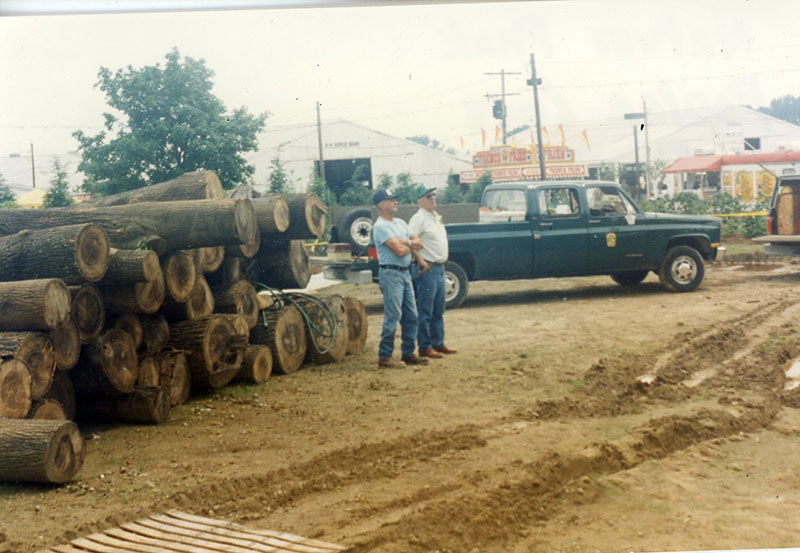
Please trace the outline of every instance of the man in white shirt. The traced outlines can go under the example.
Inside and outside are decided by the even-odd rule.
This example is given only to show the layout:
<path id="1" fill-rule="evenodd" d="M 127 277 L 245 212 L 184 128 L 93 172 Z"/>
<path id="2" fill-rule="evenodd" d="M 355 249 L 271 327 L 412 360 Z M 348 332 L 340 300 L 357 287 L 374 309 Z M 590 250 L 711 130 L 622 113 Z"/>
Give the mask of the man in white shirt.
<path id="1" fill-rule="evenodd" d="M 422 249 L 414 256 L 416 261 L 414 277 L 416 291 L 418 318 L 418 329 L 417 340 L 420 357 L 441 358 L 445 354 L 452 354 L 458 352 L 444 345 L 445 278 L 444 266 L 448 258 L 448 243 L 446 230 L 440 215 L 436 211 L 436 188 L 430 188 L 420 185 L 417 189 L 417 202 L 420 208 L 409 220 L 410 233 L 419 237 L 422 242 Z"/>

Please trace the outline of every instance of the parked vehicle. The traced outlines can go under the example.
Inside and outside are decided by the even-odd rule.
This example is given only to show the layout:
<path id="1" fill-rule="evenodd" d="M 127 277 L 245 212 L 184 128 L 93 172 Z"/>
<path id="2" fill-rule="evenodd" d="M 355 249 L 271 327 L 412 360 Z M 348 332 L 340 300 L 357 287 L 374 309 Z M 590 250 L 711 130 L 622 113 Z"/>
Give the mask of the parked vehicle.
<path id="1" fill-rule="evenodd" d="M 766 255 L 789 256 L 795 256 L 800 255 L 800 175 L 778 177 L 774 188 L 767 219 L 767 235 L 754 238 L 754 241 L 764 243 L 764 250 Z"/>

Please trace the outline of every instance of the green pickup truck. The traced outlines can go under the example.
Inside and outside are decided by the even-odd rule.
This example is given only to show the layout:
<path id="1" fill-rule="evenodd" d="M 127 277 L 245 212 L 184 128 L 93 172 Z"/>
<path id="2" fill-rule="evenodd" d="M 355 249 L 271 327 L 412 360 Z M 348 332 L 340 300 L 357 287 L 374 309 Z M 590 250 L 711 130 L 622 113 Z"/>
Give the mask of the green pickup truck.
<path id="1" fill-rule="evenodd" d="M 608 275 L 621 285 L 631 286 L 641 283 L 650 271 L 656 272 L 665 288 L 680 292 L 692 291 L 700 285 L 704 275 L 704 260 L 713 260 L 725 253 L 721 244 L 721 220 L 713 217 L 644 213 L 617 183 L 597 181 L 559 181 L 530 183 L 509 183 L 490 185 L 484 191 L 479 213 L 479 223 L 447 224 L 450 254 L 446 268 L 448 308 L 458 307 L 467 295 L 469 281 Z"/>

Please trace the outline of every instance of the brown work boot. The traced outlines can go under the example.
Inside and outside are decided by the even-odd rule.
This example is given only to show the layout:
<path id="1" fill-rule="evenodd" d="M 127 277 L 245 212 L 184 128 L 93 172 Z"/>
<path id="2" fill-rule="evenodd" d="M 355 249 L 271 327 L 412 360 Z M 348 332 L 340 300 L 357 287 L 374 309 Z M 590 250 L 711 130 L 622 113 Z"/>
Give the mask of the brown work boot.
<path id="1" fill-rule="evenodd" d="M 413 354 L 411 355 L 402 357 L 402 361 L 407 365 L 425 365 L 429 363 L 429 359 L 417 357 L 417 356 Z"/>
<path id="2" fill-rule="evenodd" d="M 403 368 L 407 365 L 403 362 L 390 357 L 386 359 L 379 359 L 378 364 L 378 368 Z"/>
<path id="3" fill-rule="evenodd" d="M 419 356 L 422 357 L 433 358 L 435 359 L 444 357 L 443 355 L 432 348 L 428 348 L 428 349 L 419 351 Z"/>
<path id="4" fill-rule="evenodd" d="M 441 346 L 433 348 L 436 351 L 443 354 L 453 354 L 457 353 L 457 349 L 451 349 L 444 345 Z"/>

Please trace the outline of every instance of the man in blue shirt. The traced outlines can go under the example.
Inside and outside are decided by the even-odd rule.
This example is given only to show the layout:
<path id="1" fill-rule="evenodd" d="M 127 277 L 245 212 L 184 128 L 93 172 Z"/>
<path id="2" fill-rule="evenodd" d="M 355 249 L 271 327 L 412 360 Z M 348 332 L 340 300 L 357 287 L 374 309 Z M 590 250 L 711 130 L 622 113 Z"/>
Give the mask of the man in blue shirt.
<path id="1" fill-rule="evenodd" d="M 394 217 L 398 209 L 398 199 L 386 189 L 378 189 L 373 196 L 373 201 L 378 207 L 380 213 L 373 227 L 373 240 L 377 249 L 379 265 L 379 285 L 383 294 L 384 308 L 384 316 L 379 347 L 378 368 L 401 368 L 407 365 L 420 365 L 428 363 L 428 359 L 418 357 L 414 354 L 417 335 L 417 326 L 418 322 L 415 296 L 409 269 L 412 257 L 417 257 L 422 244 L 418 236 L 411 234 L 405 221 Z M 402 363 L 392 357 L 397 326 L 400 322 L 402 342 L 401 349 Z"/>

